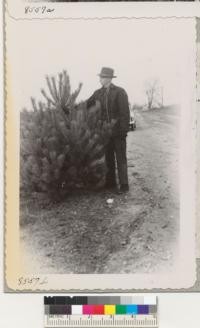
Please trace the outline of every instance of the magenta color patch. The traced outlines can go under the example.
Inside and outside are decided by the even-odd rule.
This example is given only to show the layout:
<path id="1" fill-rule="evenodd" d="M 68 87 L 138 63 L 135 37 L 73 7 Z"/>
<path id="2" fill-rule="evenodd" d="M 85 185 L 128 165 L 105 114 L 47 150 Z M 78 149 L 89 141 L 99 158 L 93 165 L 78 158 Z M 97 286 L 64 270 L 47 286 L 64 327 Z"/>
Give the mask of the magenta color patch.
<path id="1" fill-rule="evenodd" d="M 83 314 L 88 315 L 93 314 L 93 305 L 83 305 Z"/>

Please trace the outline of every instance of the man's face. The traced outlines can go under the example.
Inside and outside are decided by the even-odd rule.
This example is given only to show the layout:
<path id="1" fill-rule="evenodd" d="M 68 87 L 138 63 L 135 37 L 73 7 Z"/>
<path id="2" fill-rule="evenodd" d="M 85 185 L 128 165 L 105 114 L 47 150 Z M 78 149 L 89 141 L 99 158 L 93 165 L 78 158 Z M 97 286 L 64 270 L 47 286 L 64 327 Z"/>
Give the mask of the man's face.
<path id="1" fill-rule="evenodd" d="M 103 87 L 106 87 L 111 83 L 112 79 L 113 78 L 101 77 L 100 75 L 100 82 Z"/>

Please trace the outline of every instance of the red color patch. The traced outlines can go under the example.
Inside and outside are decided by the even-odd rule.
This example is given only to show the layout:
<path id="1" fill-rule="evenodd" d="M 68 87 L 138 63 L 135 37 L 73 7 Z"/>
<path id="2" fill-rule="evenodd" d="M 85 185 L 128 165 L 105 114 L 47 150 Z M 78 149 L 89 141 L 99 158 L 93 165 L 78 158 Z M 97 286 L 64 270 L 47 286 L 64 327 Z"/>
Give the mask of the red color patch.
<path id="1" fill-rule="evenodd" d="M 104 305 L 94 305 L 93 308 L 93 314 L 94 314 L 98 315 L 99 313 L 99 315 L 104 314 Z"/>

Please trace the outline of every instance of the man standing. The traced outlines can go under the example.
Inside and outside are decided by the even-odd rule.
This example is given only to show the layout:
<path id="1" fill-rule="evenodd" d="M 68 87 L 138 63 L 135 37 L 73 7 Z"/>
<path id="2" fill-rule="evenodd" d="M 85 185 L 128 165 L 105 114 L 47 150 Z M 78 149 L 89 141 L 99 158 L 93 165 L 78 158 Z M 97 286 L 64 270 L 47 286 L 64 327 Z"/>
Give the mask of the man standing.
<path id="1" fill-rule="evenodd" d="M 129 123 L 130 117 L 128 97 L 124 89 L 114 85 L 111 80 L 115 78 L 113 69 L 108 67 L 103 67 L 99 75 L 100 77 L 101 88 L 95 91 L 93 95 L 88 99 L 87 103 L 87 107 L 94 105 L 96 101 L 100 101 L 101 105 L 102 115 L 102 119 L 108 121 L 106 122 L 111 122 L 112 119 L 116 120 L 116 124 L 114 126 L 112 131 L 112 135 L 106 147 L 105 152 L 105 156 L 107 168 L 106 181 L 105 187 L 109 189 L 115 188 L 117 187 L 115 166 L 115 161 L 117 162 L 117 166 L 120 189 L 121 192 L 126 192 L 129 190 L 128 177 L 127 166 L 126 145 L 126 141 L 127 133 L 129 129 Z"/>

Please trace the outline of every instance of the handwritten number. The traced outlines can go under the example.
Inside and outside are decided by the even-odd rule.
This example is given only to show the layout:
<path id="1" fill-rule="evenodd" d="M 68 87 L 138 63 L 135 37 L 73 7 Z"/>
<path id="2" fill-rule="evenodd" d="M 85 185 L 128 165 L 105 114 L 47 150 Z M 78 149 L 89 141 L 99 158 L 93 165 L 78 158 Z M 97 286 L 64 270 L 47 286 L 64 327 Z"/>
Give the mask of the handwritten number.
<path id="1" fill-rule="evenodd" d="M 33 286 L 39 285 L 43 285 L 48 283 L 47 277 L 42 278 L 38 277 L 20 277 L 18 280 L 18 285 L 20 286 L 29 285 L 27 286 L 35 285 Z"/>
<path id="2" fill-rule="evenodd" d="M 48 8 L 45 6 L 35 7 L 27 6 L 23 9 L 25 10 L 25 14 L 32 14 L 30 13 L 41 14 L 50 13 L 54 11 L 56 9 L 54 8 Z"/>

